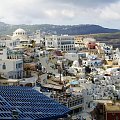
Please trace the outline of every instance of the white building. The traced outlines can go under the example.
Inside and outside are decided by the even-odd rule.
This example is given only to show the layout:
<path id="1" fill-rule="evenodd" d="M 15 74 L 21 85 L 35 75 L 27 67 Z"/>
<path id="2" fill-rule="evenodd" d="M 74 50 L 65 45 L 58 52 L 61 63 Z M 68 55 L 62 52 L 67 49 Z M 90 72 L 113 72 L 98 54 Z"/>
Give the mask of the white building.
<path id="1" fill-rule="evenodd" d="M 22 59 L 18 59 L 18 58 L 17 54 L 15 54 L 14 58 L 12 53 L 11 56 L 10 56 L 9 51 L 9 49 L 3 46 L 1 46 L 0 49 L 0 73 L 3 75 L 7 78 L 14 78 L 12 79 L 17 78 L 22 78 L 23 76 L 23 60 Z M 10 58 L 8 59 L 9 56 Z"/>
<path id="2" fill-rule="evenodd" d="M 60 36 L 54 35 L 50 36 L 45 36 L 45 44 L 46 48 L 51 48 L 52 47 L 57 48 L 63 51 L 74 51 L 75 49 L 75 47 L 74 36 L 62 35 Z"/>
<path id="3" fill-rule="evenodd" d="M 14 40 L 19 39 L 22 46 L 32 45 L 30 43 L 31 40 L 27 34 L 28 33 L 24 30 L 20 28 L 18 29 L 14 32 L 13 33 L 12 39 Z"/>
<path id="4" fill-rule="evenodd" d="M 5 60 L 0 60 L 0 70 L 1 74 L 5 76 L 7 78 L 15 79 L 18 78 L 22 78 L 23 76 L 23 61 L 19 59 L 13 59 L 9 60 L 11 59 L 7 59 Z"/>
<path id="5" fill-rule="evenodd" d="M 95 67 L 103 65 L 102 64 L 102 60 L 95 57 L 90 56 L 92 57 L 85 60 L 85 58 L 82 62 L 83 65 L 88 66 L 88 65 L 91 66 L 97 66 Z"/>
<path id="6" fill-rule="evenodd" d="M 15 48 L 16 46 L 20 45 L 20 40 L 18 39 L 14 39 L 14 40 L 10 37 L 12 36 L 0 36 L 0 46 L 6 46 L 11 49 Z"/>
<path id="7" fill-rule="evenodd" d="M 72 61 L 78 60 L 78 54 L 76 53 L 65 53 L 64 57 L 66 57 L 64 58 Z"/>
<path id="8" fill-rule="evenodd" d="M 120 65 L 119 60 L 120 62 L 120 52 L 118 48 L 115 48 L 117 49 L 113 51 L 113 62 L 119 63 L 117 64 Z"/>
<path id="9" fill-rule="evenodd" d="M 10 49 L 4 46 L 0 46 L 0 60 L 13 59 L 22 59 L 23 58 L 23 54 L 22 50 L 16 50 Z"/>
<path id="10" fill-rule="evenodd" d="M 34 35 L 34 40 L 36 44 L 39 44 L 44 41 L 41 39 L 41 37 L 40 30 L 36 30 L 36 31 Z"/>
<path id="11" fill-rule="evenodd" d="M 105 59 L 108 60 L 112 60 L 113 58 L 112 51 L 113 53 L 113 46 L 107 45 L 102 48 L 105 54 Z"/>
<path id="12" fill-rule="evenodd" d="M 3 60 L 7 59 L 7 47 L 3 46 L 0 46 L 0 60 Z"/>
<path id="13" fill-rule="evenodd" d="M 75 52 L 71 53 L 65 53 L 64 56 L 66 59 L 73 61 L 78 60 L 80 58 L 86 58 L 86 53 L 81 53 L 83 52 L 79 53 L 73 53 Z"/>

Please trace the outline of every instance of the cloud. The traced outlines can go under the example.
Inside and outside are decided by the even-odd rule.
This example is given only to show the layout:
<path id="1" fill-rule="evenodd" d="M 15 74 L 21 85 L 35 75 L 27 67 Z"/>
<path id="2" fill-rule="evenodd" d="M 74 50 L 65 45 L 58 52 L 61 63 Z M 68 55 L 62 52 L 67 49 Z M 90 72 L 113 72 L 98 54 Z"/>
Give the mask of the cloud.
<path id="1" fill-rule="evenodd" d="M 116 26 L 116 20 L 119 20 L 120 18 L 120 0 L 4 0 L 0 0 L 1 4 L 0 5 L 0 17 L 1 21 L 12 24 L 50 24 L 88 24 L 99 24 L 101 25 L 110 27 L 111 25 L 107 24 L 111 22 Z"/>
<path id="2" fill-rule="evenodd" d="M 120 2 L 116 3 L 115 3 L 105 7 L 105 8 L 101 10 L 100 17 L 101 19 L 108 20 L 120 20 Z"/>
<path id="3" fill-rule="evenodd" d="M 49 0 L 51 2 L 58 3 L 64 5 L 66 4 L 69 5 L 79 6 L 82 7 L 80 6 L 85 7 L 95 7 L 106 6 L 104 5 L 114 3 L 120 1 L 118 0 Z M 47 0 L 44 1 L 48 2 L 48 0 Z"/>
<path id="4" fill-rule="evenodd" d="M 47 10 L 46 9 L 45 13 L 49 18 L 53 18 L 54 19 L 59 18 L 60 19 L 64 17 L 65 19 L 65 17 L 68 18 L 74 18 L 75 16 L 75 15 L 74 11 L 66 9 L 60 10 L 52 9 L 50 10 L 51 9 Z"/>

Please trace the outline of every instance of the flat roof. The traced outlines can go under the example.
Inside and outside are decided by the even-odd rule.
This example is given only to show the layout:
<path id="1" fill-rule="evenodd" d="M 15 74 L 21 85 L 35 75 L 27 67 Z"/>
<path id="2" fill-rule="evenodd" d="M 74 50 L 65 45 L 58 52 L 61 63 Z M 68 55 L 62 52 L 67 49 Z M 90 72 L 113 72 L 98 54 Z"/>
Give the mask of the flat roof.
<path id="1" fill-rule="evenodd" d="M 1 60 L 4 61 L 22 61 L 22 59 L 4 59 L 6 60 Z"/>
<path id="2" fill-rule="evenodd" d="M 43 87 L 55 89 L 62 90 L 62 86 L 58 85 L 60 86 L 49 84 L 44 84 Z"/>
<path id="3" fill-rule="evenodd" d="M 5 82 L 9 83 L 18 82 L 20 80 L 16 79 L 0 79 L 0 82 L 4 83 Z"/>
<path id="4" fill-rule="evenodd" d="M 113 112 L 116 111 L 120 112 L 120 104 L 118 100 L 117 102 L 116 100 L 115 105 L 112 100 L 94 100 L 94 102 L 101 103 L 103 103 L 105 106 L 106 111 L 112 112 L 113 110 Z"/>
<path id="5" fill-rule="evenodd" d="M 101 103 L 112 103 L 112 100 L 107 100 L 109 99 L 105 100 L 94 100 L 94 102 Z"/>
<path id="6" fill-rule="evenodd" d="M 105 107 L 106 111 L 111 111 L 109 112 L 114 111 L 119 111 L 120 113 L 120 105 L 115 105 L 117 104 L 113 105 L 115 104 L 106 104 Z"/>

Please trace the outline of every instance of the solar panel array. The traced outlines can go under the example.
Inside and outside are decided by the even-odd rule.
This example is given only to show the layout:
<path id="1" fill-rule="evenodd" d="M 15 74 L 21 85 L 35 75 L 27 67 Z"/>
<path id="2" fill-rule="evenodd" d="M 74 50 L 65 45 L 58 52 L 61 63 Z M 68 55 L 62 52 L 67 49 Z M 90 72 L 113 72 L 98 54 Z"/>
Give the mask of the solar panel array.
<path id="1" fill-rule="evenodd" d="M 18 119 L 34 119 L 47 120 L 54 119 L 65 116 L 70 110 L 64 106 L 62 105 L 61 105 L 52 99 L 47 97 L 41 93 L 33 89 L 28 87 L 12 86 L 0 86 L 0 119 L 12 119 L 13 116 L 12 115 L 13 110 L 19 111 L 18 112 Z"/>

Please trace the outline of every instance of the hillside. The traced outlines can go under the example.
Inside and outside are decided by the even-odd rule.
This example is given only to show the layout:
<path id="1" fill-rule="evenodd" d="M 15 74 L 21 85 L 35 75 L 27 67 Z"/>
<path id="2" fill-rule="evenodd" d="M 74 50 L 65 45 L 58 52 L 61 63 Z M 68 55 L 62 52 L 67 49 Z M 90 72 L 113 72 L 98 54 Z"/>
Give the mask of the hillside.
<path id="1" fill-rule="evenodd" d="M 96 40 L 100 42 L 104 42 L 110 45 L 113 45 L 114 48 L 118 48 L 116 47 L 120 48 L 120 32 L 116 32 L 118 33 L 114 33 L 100 34 L 96 34 L 92 35 Z"/>
<path id="2" fill-rule="evenodd" d="M 88 34 L 104 33 L 110 33 L 119 32 L 120 30 L 114 29 L 105 28 L 98 25 L 88 25 L 90 24 L 82 25 L 52 25 L 48 24 L 34 25 L 14 25 L 6 24 L 2 22 L 0 22 L 0 35 L 7 34 L 12 34 L 16 29 L 21 28 L 22 28 L 31 33 L 31 32 L 35 32 L 35 30 L 41 30 L 41 33 L 50 34 L 55 34 L 59 35 L 64 34 L 73 35 Z"/>
<path id="3" fill-rule="evenodd" d="M 15 30 L 19 28 L 23 28 L 25 30 L 29 33 L 35 32 L 37 30 L 41 30 L 41 33 L 48 34 L 55 34 L 59 35 L 63 34 L 74 35 L 83 35 L 92 34 L 90 35 L 94 37 L 98 40 L 96 41 L 104 42 L 108 44 L 112 44 L 115 47 L 119 47 L 120 49 L 120 30 L 116 29 L 111 29 L 102 27 L 98 25 L 88 25 L 90 24 L 82 25 L 52 25 L 48 24 L 34 25 L 14 25 L 6 24 L 2 22 L 0 22 L 0 35 L 9 34 L 13 35 L 12 34 Z"/>

